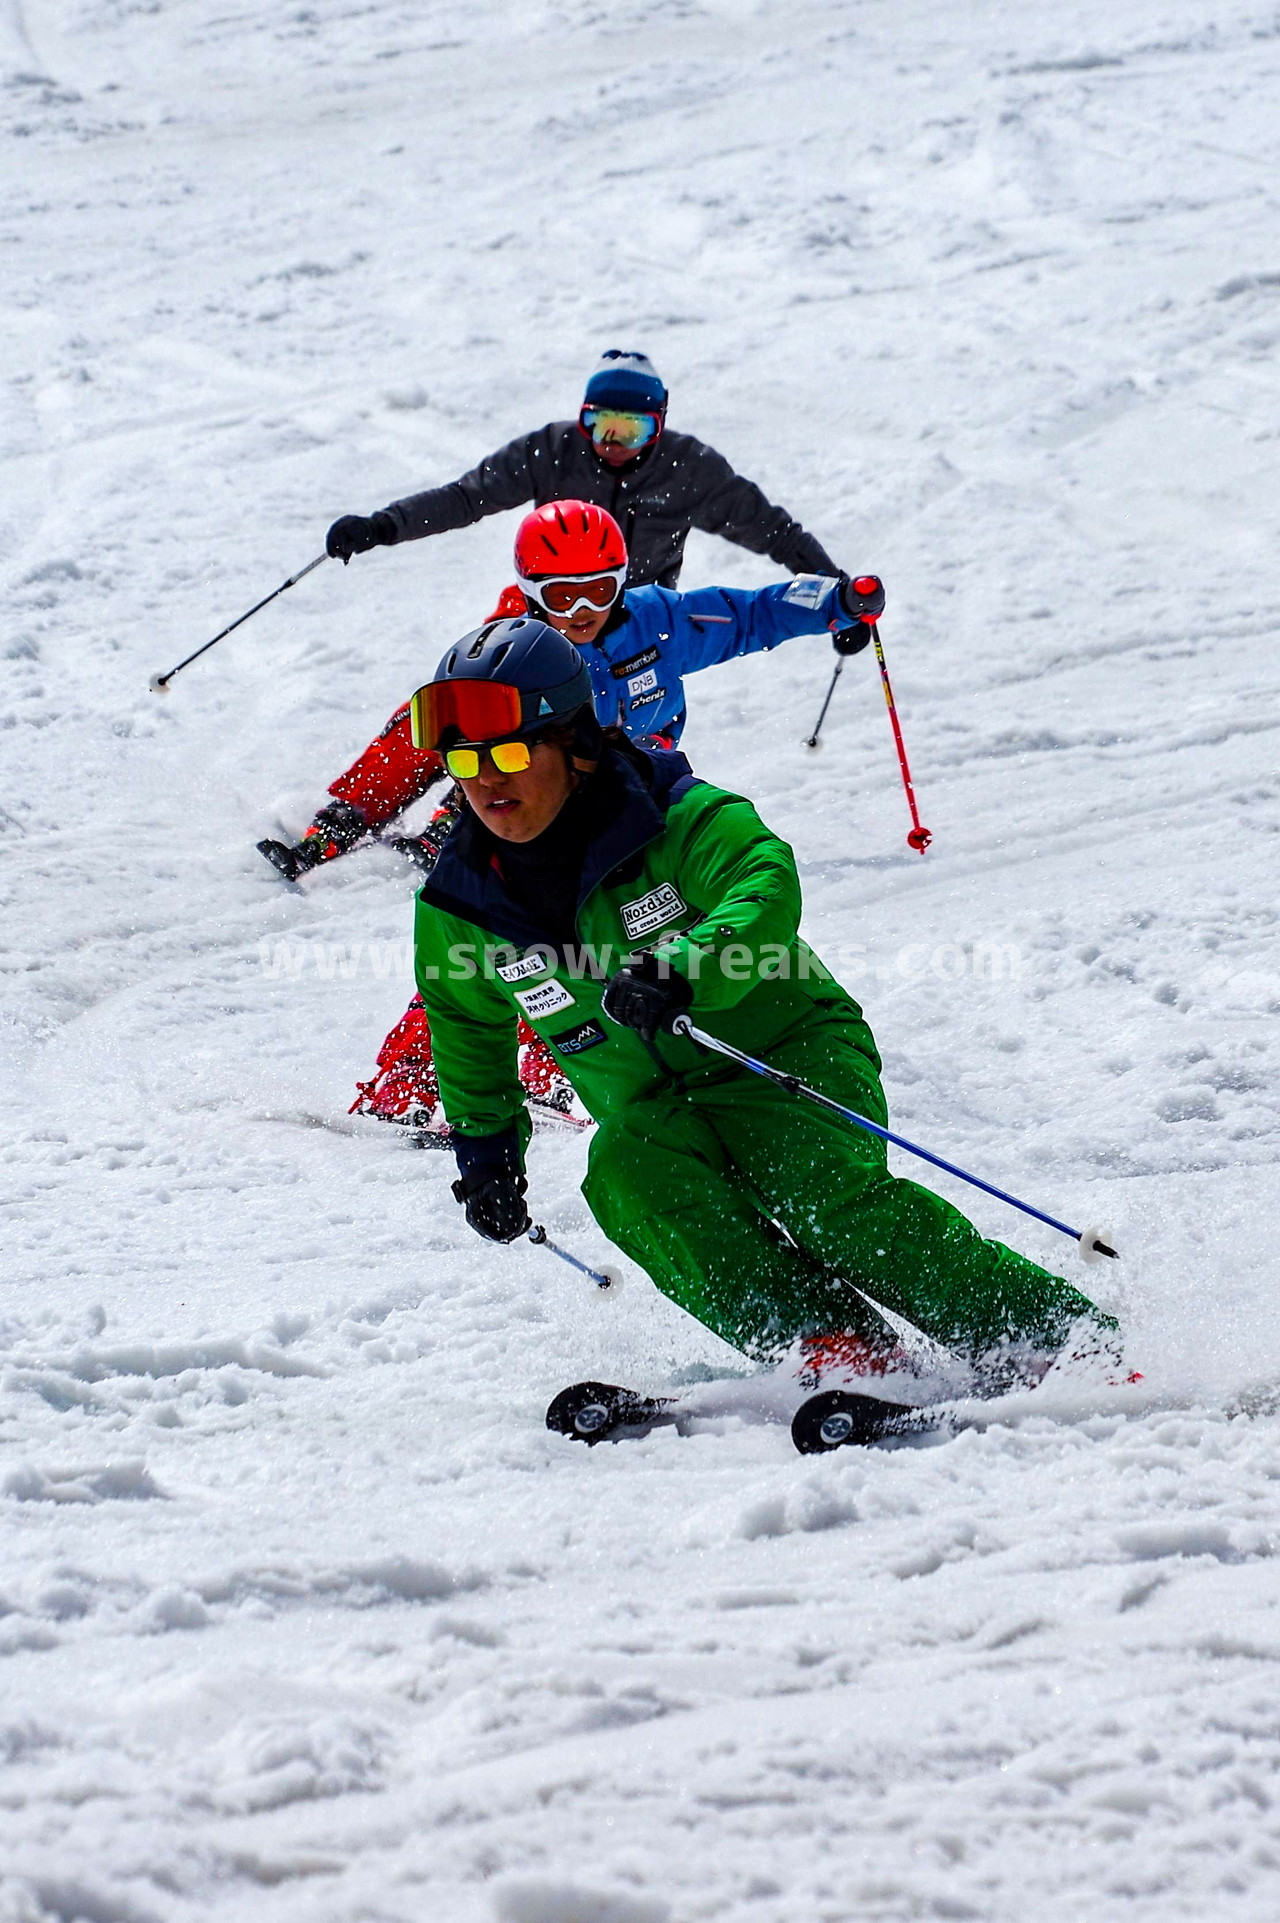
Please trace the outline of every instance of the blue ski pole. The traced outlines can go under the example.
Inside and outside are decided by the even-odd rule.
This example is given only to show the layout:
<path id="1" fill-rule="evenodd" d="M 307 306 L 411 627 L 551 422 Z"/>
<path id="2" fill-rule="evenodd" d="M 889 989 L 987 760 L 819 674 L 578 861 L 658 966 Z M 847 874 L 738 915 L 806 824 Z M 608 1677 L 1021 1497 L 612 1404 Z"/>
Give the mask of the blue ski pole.
<path id="1" fill-rule="evenodd" d="M 1100 1238 L 1100 1232 L 1091 1228 L 1080 1232 L 1044 1212 L 826 1096 L 799 1079 L 745 1053 L 697 1028 L 685 1013 L 673 1020 L 671 1030 L 705 1049 L 721 1055 L 788 1090 L 818 1104 L 885 1141 L 906 1150 L 1074 1239 L 1085 1261 L 1095 1261 L 1102 1257 L 1116 1258 L 1117 1251 Z"/>
<path id="2" fill-rule="evenodd" d="M 621 1290 L 621 1276 L 610 1270 L 595 1270 L 550 1239 L 543 1225 L 534 1225 L 527 1230 L 527 1239 L 534 1244 L 545 1248 L 564 1262 L 591 1280 L 600 1292 L 616 1295 Z"/>

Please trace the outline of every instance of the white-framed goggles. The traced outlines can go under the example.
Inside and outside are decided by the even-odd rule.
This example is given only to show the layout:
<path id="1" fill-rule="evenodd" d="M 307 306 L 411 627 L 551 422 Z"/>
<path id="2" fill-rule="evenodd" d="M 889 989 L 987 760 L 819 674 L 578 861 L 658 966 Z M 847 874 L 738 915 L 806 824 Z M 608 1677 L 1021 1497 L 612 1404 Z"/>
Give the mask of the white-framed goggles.
<path id="1" fill-rule="evenodd" d="M 543 611 L 561 617 L 569 616 L 584 608 L 599 613 L 612 607 L 623 591 L 627 570 L 626 564 L 618 568 L 598 571 L 589 575 L 555 576 L 534 578 L 519 576 L 520 585 L 527 599 Z"/>

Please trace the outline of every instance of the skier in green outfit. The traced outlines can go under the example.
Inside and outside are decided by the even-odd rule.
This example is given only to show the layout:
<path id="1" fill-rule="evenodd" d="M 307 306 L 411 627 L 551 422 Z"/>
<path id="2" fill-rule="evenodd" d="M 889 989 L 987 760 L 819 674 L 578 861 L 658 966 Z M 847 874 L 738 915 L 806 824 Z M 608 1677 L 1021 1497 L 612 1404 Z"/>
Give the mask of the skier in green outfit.
<path id="1" fill-rule="evenodd" d="M 522 1154 L 530 1130 L 516 1071 L 516 1018 L 521 1015 L 550 1046 L 597 1124 L 583 1192 L 599 1225 L 672 1300 L 749 1357 L 775 1360 L 795 1344 L 843 1343 L 869 1373 L 882 1371 L 898 1340 L 861 1291 L 970 1360 L 1026 1354 L 1033 1378 L 1064 1348 L 1114 1350 L 1116 1324 L 1069 1284 L 976 1230 L 949 1202 L 888 1170 L 883 1142 L 671 1034 L 669 1023 L 686 1008 L 703 1031 L 772 1063 L 882 1124 L 888 1119 L 875 1042 L 858 1006 L 797 934 L 802 902 L 792 851 L 763 825 L 749 801 L 697 779 L 679 752 L 645 752 L 596 721 L 587 667 L 573 645 L 536 618 L 497 620 L 460 640 L 413 702 L 416 745 L 442 753 L 469 806 L 419 895 L 417 969 L 460 1174 L 453 1191 L 479 1234 L 506 1243 L 529 1228 Z"/>

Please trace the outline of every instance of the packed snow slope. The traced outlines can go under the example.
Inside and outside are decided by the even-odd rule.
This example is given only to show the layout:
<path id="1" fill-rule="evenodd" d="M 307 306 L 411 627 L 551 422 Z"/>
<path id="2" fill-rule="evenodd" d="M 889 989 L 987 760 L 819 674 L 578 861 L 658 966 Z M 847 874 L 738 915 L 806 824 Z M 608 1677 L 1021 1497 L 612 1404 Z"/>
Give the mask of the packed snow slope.
<path id="1" fill-rule="evenodd" d="M 1280 20 L 1272 1 L 659 0 L 210 7 L 205 0 L 8 0 L 0 16 L 3 93 L 3 872 L 5 1264 L 0 1310 L 0 1916 L 4 1923 L 728 1923 L 1273 1919 L 1280 1911 L 1278 1478 L 1277 746 Z M 914 856 L 873 660 L 849 664 L 818 756 L 804 753 L 833 659 L 821 638 L 695 680 L 686 745 L 700 772 L 746 791 L 798 851 L 810 937 L 866 1004 L 898 1127 L 1066 1218 L 1110 1226 L 1125 1258 L 1100 1279 L 1059 1236 L 955 1186 L 983 1226 L 1100 1290 L 1125 1320 L 1139 1387 L 1042 1390 L 955 1438 L 804 1461 L 779 1426 L 727 1419 L 591 1453 L 542 1429 L 547 1397 L 583 1375 L 656 1387 L 736 1363 L 638 1276 L 610 1312 L 544 1252 L 481 1245 L 449 1197 L 449 1163 L 345 1112 L 407 993 L 413 873 L 376 848 L 286 890 L 252 843 L 305 825 L 329 781 L 505 582 L 514 519 L 318 571 L 155 698 L 147 682 L 321 550 L 328 521 L 453 475 L 515 432 L 571 411 L 601 347 L 644 347 L 673 388 L 672 423 L 710 439 L 891 598 L 882 629 L 933 850 Z M 541 1134 L 530 1157 L 535 1213 L 584 1256 L 608 1256 L 578 1194 L 585 1139 Z M 698 536 L 684 582 L 761 583 L 772 567 Z"/>

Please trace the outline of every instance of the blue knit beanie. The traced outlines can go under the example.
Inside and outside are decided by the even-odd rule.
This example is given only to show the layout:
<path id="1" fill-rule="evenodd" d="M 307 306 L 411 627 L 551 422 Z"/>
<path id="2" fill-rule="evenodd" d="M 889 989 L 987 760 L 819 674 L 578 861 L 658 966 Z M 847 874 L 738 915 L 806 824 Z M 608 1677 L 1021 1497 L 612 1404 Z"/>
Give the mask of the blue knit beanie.
<path id="1" fill-rule="evenodd" d="M 612 349 L 604 353 L 599 364 L 587 381 L 583 404 L 636 412 L 660 412 L 667 403 L 667 391 L 647 356 L 640 352 Z"/>

